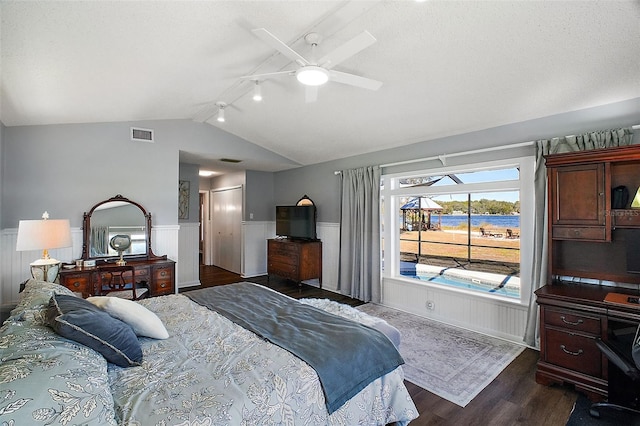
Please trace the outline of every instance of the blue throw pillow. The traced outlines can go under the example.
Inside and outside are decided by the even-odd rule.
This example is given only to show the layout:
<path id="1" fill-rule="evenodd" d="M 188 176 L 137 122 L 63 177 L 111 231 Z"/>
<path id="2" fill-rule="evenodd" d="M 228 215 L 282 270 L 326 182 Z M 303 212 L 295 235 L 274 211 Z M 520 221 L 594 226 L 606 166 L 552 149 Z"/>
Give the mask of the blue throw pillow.
<path id="1" fill-rule="evenodd" d="M 130 326 L 106 313 L 84 299 L 73 296 L 54 294 L 50 300 L 46 315 L 47 323 L 52 328 L 60 335 L 89 347 L 103 355 L 107 361 L 122 367 L 134 366 L 139 365 L 142 360 L 142 350 L 137 337 Z"/>

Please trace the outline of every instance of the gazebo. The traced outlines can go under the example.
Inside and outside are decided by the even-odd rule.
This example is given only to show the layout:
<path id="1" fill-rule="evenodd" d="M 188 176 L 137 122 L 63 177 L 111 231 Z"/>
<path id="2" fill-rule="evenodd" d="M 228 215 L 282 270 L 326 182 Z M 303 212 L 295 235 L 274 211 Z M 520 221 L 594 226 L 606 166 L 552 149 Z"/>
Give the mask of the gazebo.
<path id="1" fill-rule="evenodd" d="M 443 209 L 441 206 L 431 199 L 426 197 L 416 197 L 405 204 L 400 208 L 403 214 L 403 227 L 407 230 L 407 213 L 414 212 L 418 212 L 418 221 L 420 224 L 418 230 L 440 229 L 441 225 L 441 214 Z M 431 216 L 434 211 L 438 211 L 438 223 L 434 226 L 431 222 Z M 427 216 L 425 217 L 425 212 Z"/>

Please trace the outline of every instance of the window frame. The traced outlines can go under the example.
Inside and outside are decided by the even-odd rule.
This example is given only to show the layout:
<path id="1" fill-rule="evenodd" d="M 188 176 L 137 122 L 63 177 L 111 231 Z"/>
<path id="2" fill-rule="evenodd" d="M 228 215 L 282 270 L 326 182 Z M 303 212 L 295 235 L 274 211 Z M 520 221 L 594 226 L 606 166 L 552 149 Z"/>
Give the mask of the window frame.
<path id="1" fill-rule="evenodd" d="M 451 166 L 446 166 L 387 174 L 382 174 L 381 202 L 385 207 L 381 209 L 382 240 L 384 266 L 381 271 L 382 286 L 385 279 L 404 280 L 420 285 L 433 286 L 453 292 L 462 292 L 477 297 L 503 301 L 528 306 L 531 296 L 531 285 L 533 254 L 535 194 L 534 188 L 535 160 L 533 156 L 473 163 L 468 163 Z M 398 198 L 412 196 L 498 192 L 504 191 L 519 191 L 520 211 L 520 299 L 506 297 L 494 294 L 463 289 L 411 279 L 400 275 L 399 249 L 400 241 L 400 225 L 398 220 L 394 220 L 392 214 L 395 210 L 388 207 L 398 205 Z M 424 176 L 463 173 L 503 168 L 516 167 L 520 169 L 519 180 L 510 180 L 452 185 L 423 187 L 419 186 L 400 187 L 399 180 Z"/>

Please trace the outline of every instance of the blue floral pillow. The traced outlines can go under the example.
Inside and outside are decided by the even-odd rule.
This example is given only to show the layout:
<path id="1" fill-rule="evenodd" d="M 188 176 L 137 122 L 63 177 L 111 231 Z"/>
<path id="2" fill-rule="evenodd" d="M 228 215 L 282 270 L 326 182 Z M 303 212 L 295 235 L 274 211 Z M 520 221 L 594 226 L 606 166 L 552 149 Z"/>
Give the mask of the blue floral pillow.
<path id="1" fill-rule="evenodd" d="M 73 296 L 54 294 L 50 299 L 46 317 L 47 324 L 55 330 L 59 335 L 85 345 L 102 354 L 107 361 L 122 367 L 137 366 L 142 362 L 142 350 L 137 337 L 130 326 L 108 314 L 84 299 Z"/>

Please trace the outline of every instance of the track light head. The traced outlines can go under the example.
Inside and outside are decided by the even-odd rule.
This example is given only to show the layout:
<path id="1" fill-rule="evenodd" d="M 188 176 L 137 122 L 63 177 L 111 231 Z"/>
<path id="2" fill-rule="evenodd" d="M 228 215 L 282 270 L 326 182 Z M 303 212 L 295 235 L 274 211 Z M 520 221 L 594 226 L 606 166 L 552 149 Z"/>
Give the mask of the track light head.
<path id="1" fill-rule="evenodd" d="M 218 111 L 216 120 L 221 123 L 225 122 L 225 115 L 224 110 L 227 105 L 226 103 L 222 102 L 217 102 L 216 104 L 218 107 Z"/>
<path id="2" fill-rule="evenodd" d="M 263 100 L 262 96 L 260 83 L 257 79 L 255 82 L 255 83 L 253 95 L 253 100 L 257 102 L 259 102 Z"/>

